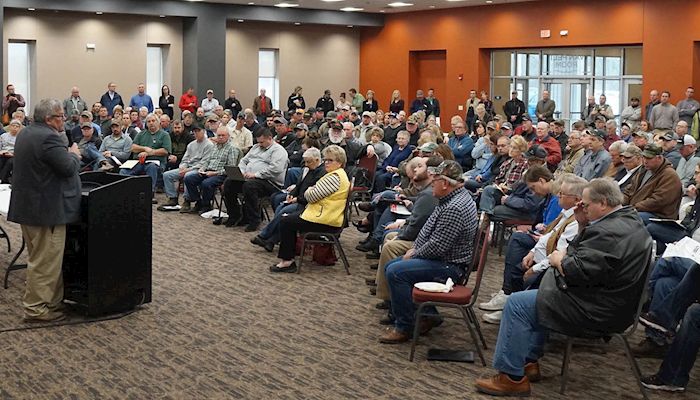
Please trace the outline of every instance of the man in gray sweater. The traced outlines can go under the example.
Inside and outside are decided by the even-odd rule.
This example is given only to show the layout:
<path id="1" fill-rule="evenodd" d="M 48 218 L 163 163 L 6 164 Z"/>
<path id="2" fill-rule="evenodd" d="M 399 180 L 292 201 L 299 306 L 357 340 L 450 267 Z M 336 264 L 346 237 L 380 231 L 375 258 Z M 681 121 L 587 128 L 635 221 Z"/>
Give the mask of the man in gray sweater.
<path id="1" fill-rule="evenodd" d="M 649 121 L 653 128 L 657 131 L 661 130 L 666 131 L 674 129 L 679 117 L 678 109 L 669 102 L 670 96 L 670 91 L 663 91 L 660 98 L 660 103 L 653 107 Z"/>
<path id="2" fill-rule="evenodd" d="M 686 98 L 680 101 L 677 105 L 678 112 L 680 120 L 685 121 L 690 127 L 692 124 L 692 120 L 694 115 L 700 108 L 700 103 L 693 98 L 694 92 L 694 88 L 689 86 L 686 90 Z"/>

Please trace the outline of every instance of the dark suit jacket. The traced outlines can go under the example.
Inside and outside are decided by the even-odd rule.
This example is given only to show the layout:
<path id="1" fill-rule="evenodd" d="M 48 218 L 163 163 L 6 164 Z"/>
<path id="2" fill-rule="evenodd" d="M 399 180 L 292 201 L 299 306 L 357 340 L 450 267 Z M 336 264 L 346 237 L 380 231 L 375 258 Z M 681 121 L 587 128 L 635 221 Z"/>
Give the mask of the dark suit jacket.
<path id="1" fill-rule="evenodd" d="M 8 216 L 8 220 L 24 225 L 39 226 L 49 226 L 62 225 L 77 221 L 80 215 L 81 185 L 78 175 L 80 166 L 80 162 L 77 156 L 68 152 L 59 134 L 45 123 L 34 123 L 21 131 L 23 132 L 16 138 L 12 190 Z"/>

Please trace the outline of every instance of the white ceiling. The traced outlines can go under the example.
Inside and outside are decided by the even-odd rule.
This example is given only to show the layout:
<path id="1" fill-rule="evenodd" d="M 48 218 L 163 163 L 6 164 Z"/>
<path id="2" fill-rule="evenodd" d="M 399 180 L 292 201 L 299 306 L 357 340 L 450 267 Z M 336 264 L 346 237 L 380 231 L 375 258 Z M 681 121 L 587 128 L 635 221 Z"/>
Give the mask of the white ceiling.
<path id="1" fill-rule="evenodd" d="M 364 8 L 363 12 L 375 13 L 384 12 L 388 13 L 403 12 L 462 7 L 471 6 L 479 6 L 490 5 L 484 0 L 460 0 L 456 1 L 440 0 L 402 0 L 406 3 L 413 3 L 413 6 L 393 8 L 387 5 L 397 0 L 338 0 L 330 2 L 319 0 L 203 0 L 208 2 L 244 5 L 252 3 L 256 6 L 272 6 L 281 2 L 299 4 L 299 8 L 303 8 L 329 10 L 338 10 L 345 7 L 349 7 Z M 499 4 L 522 2 L 535 0 L 492 0 L 491 5 Z M 185 0 L 188 1 L 203 1 L 201 0 Z"/>

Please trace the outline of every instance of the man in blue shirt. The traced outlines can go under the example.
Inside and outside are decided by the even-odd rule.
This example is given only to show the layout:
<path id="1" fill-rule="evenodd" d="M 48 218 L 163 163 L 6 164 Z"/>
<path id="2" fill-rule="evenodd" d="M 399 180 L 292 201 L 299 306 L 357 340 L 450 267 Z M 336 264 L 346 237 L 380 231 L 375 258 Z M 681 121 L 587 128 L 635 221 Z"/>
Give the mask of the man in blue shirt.
<path id="1" fill-rule="evenodd" d="M 152 113 L 154 109 L 152 98 L 147 94 L 145 94 L 145 85 L 141 82 L 137 87 L 138 93 L 131 97 L 129 105 L 133 109 L 139 109 L 142 107 L 146 107 L 149 113 Z"/>

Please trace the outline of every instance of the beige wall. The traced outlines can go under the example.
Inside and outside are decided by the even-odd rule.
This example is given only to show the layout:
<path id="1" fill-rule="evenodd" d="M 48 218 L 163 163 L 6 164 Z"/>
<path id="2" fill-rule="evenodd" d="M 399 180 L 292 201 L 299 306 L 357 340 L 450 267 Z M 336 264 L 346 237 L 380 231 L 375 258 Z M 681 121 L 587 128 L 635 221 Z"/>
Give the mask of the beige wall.
<path id="1" fill-rule="evenodd" d="M 176 99 L 182 92 L 182 21 L 178 18 L 157 18 L 128 15 L 98 15 L 83 13 L 32 12 L 6 9 L 3 27 L 5 41 L 3 45 L 7 50 L 7 42 L 11 40 L 36 40 L 35 59 L 36 76 L 33 83 L 32 96 L 35 105 L 37 99 L 51 97 L 63 99 L 69 96 L 71 87 L 76 84 L 80 89 L 82 97 L 89 102 L 96 102 L 105 91 L 108 81 L 117 82 L 117 90 L 125 99 L 125 103 L 135 93 L 137 84 L 146 80 L 146 44 L 166 44 L 170 46 L 168 61 L 165 67 L 165 83 L 169 84 Z M 96 50 L 86 50 L 86 43 L 95 43 Z M 3 75 L 7 83 L 7 63 L 3 67 Z"/>
<path id="2" fill-rule="evenodd" d="M 258 66 L 258 49 L 279 49 L 280 106 L 286 111 L 286 101 L 295 86 L 302 86 L 307 108 L 314 105 L 325 89 L 331 89 L 333 99 L 337 101 L 339 93 L 359 85 L 359 32 L 355 29 L 342 27 L 318 26 L 299 26 L 279 24 L 259 24 L 230 22 L 227 27 L 226 70 L 226 88 L 237 90 L 237 96 L 245 107 L 251 107 L 253 99 L 257 94 Z M 220 100 L 226 96 L 216 95 Z"/>

